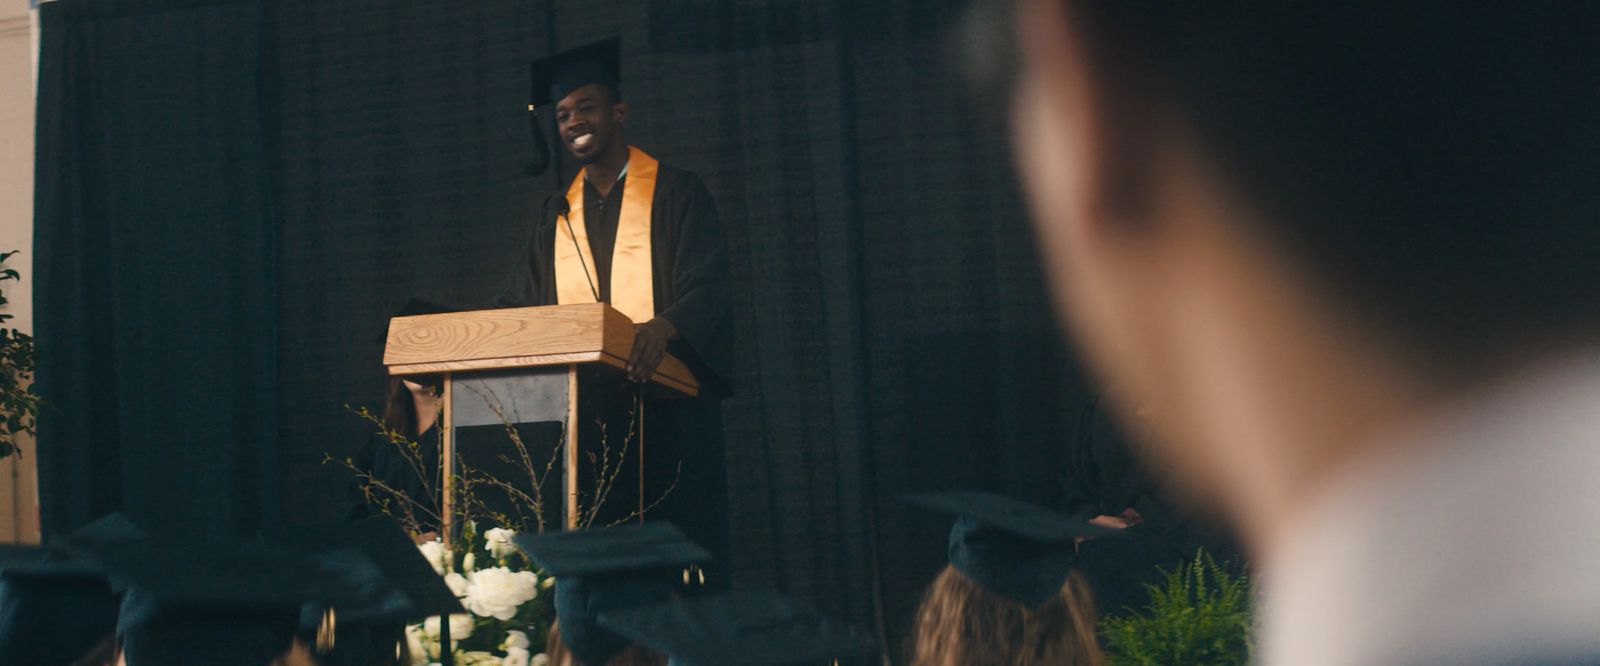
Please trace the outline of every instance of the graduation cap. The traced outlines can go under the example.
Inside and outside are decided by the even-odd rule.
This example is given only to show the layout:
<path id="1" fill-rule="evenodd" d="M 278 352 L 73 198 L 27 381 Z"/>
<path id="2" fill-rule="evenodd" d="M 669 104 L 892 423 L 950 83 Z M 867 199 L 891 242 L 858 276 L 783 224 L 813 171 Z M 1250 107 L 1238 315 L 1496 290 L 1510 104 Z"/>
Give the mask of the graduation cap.
<path id="1" fill-rule="evenodd" d="M 644 524 L 575 531 L 516 535 L 512 541 L 531 559 L 556 579 L 555 604 L 563 641 L 583 663 L 603 664 L 624 650 L 629 641 L 599 627 L 597 620 L 599 612 L 663 602 L 671 598 L 677 576 L 684 567 L 711 561 L 710 554 L 669 523 L 653 522 Z"/>
<path id="2" fill-rule="evenodd" d="M 27 664 L 35 666 L 68 665 L 83 656 L 115 630 L 119 602 L 100 568 L 81 559 L 72 558 L 61 550 L 34 546 L 0 546 L 0 664 Z"/>
<path id="3" fill-rule="evenodd" d="M 948 537 L 949 563 L 963 574 L 992 592 L 1030 607 L 1039 606 L 1056 595 L 1072 571 L 1078 539 L 1115 534 L 1118 530 L 1071 518 L 1045 508 L 996 494 L 977 492 L 948 492 L 908 495 L 906 501 L 958 518 Z"/>
<path id="4" fill-rule="evenodd" d="M 611 37 L 534 61 L 531 68 L 530 108 L 537 108 L 557 103 L 575 90 L 591 84 L 600 84 L 617 91 L 620 84 L 620 37 Z"/>
<path id="5" fill-rule="evenodd" d="M 668 655 L 674 665 L 701 666 L 816 664 L 871 652 L 876 643 L 862 631 L 834 622 L 776 591 L 730 593 L 678 602 L 604 612 L 600 616 L 600 625 L 630 640 Z"/>
<path id="6" fill-rule="evenodd" d="M 375 565 L 353 549 L 309 557 L 262 543 L 186 543 L 181 547 L 148 540 L 99 551 L 98 558 L 107 568 L 114 586 L 126 589 L 117 623 L 129 666 L 182 663 L 266 664 L 290 648 L 305 605 L 348 607 L 373 602 L 362 594 L 387 598 L 390 606 L 397 600 L 391 588 L 373 590 Z M 351 570 L 366 571 L 366 577 L 351 577 Z"/>
<path id="7" fill-rule="evenodd" d="M 411 623 L 430 617 L 465 612 L 458 599 L 424 557 L 403 528 L 392 517 L 380 516 L 354 521 L 319 524 L 297 527 L 280 535 L 279 541 L 297 552 L 308 554 L 345 549 L 355 549 L 367 558 L 386 582 L 405 596 L 406 605 L 387 614 L 368 613 L 355 608 L 351 612 L 339 611 L 344 622 L 361 618 L 374 622 L 390 622 Z M 365 577 L 367 572 L 350 570 L 354 577 Z M 336 558 L 330 565 L 336 568 L 341 565 Z"/>
<path id="8" fill-rule="evenodd" d="M 83 556 L 91 555 L 94 550 L 119 544 L 136 542 L 144 539 L 148 535 L 143 528 L 120 512 L 113 512 L 84 525 L 66 536 L 63 540 L 65 546 L 76 551 Z"/>
<path id="9" fill-rule="evenodd" d="M 549 166 L 549 146 L 536 113 L 537 109 L 557 103 L 575 90 L 591 84 L 603 85 L 620 95 L 620 37 L 612 37 L 534 61 L 531 66 L 531 81 L 529 105 L 530 119 L 535 145 L 535 164 L 531 167 L 534 174 L 541 173 Z"/>

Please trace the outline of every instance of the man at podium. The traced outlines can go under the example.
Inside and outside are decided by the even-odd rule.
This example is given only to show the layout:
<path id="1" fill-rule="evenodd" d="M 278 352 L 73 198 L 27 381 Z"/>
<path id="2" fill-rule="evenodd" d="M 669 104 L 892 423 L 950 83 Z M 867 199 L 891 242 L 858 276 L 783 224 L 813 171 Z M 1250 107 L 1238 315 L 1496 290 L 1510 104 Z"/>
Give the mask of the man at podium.
<path id="1" fill-rule="evenodd" d="M 667 353 L 685 362 L 702 385 L 699 398 L 647 402 L 644 414 L 646 495 L 651 501 L 677 482 L 645 519 L 670 520 L 713 553 L 725 573 L 728 558 L 726 501 L 720 399 L 728 393 L 718 370 L 726 353 L 726 252 L 714 202 L 697 175 L 661 162 L 625 141 L 623 131 L 629 111 L 619 88 L 619 39 L 612 38 L 534 62 L 530 110 L 553 107 L 558 141 L 582 167 L 565 192 L 546 199 L 531 218 L 531 239 L 495 297 L 498 308 L 607 302 L 635 322 L 636 335 L 626 370 L 630 381 L 646 382 Z"/>

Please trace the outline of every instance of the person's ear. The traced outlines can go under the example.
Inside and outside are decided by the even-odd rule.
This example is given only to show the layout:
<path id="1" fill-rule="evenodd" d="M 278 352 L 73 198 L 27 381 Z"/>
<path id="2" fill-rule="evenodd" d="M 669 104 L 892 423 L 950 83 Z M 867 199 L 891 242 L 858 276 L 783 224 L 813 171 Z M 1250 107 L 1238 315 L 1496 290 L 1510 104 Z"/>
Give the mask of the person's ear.
<path id="1" fill-rule="evenodd" d="M 1025 71 L 1017 95 L 1017 145 L 1028 146 L 1022 168 L 1039 171 L 1032 178 L 1038 186 L 1057 192 L 1061 222 L 1080 225 L 1128 224 L 1141 217 L 1142 205 L 1149 203 L 1148 185 L 1153 168 L 1152 140 L 1155 133 L 1139 94 L 1139 82 L 1131 78 L 1135 69 L 1125 62 L 1113 62 L 1109 46 L 1068 0 L 1024 0 L 1017 5 L 1017 20 Z"/>
<path id="2" fill-rule="evenodd" d="M 616 124 L 621 125 L 625 123 L 628 113 L 628 108 L 626 103 L 619 100 L 613 106 L 612 112 L 613 116 L 613 120 Z"/>

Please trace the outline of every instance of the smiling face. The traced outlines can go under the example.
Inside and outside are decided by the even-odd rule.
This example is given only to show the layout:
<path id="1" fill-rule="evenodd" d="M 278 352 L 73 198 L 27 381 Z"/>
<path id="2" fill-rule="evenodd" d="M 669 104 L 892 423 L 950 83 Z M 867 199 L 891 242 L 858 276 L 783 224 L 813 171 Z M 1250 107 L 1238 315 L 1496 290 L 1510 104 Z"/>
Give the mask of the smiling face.
<path id="1" fill-rule="evenodd" d="M 609 152 L 623 145 L 621 128 L 627 114 L 627 109 L 614 90 L 601 84 L 588 84 L 573 91 L 556 104 L 556 120 L 558 132 L 563 144 L 580 163 L 589 164 L 594 163 Z"/>

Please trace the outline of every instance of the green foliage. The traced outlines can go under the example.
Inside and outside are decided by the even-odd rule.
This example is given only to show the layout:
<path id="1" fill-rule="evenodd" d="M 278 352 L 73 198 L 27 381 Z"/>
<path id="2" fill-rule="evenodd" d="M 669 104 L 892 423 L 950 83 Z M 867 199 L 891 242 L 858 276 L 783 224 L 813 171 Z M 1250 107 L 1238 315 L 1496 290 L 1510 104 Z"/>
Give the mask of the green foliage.
<path id="1" fill-rule="evenodd" d="M 23 435 L 32 435 L 35 430 L 35 421 L 41 402 L 33 387 L 34 361 L 34 341 L 32 336 L 5 325 L 14 315 L 0 313 L 0 459 L 19 453 L 18 438 Z M 0 281 L 20 281 L 20 274 L 14 269 L 0 268 Z M 0 264 L 18 252 L 0 252 Z M 7 304 L 9 300 L 0 292 L 0 306 Z"/>
<path id="2" fill-rule="evenodd" d="M 1242 665 L 1249 663 L 1252 641 L 1252 591 L 1248 576 L 1231 574 L 1203 550 L 1198 551 L 1194 560 L 1165 575 L 1163 585 L 1147 585 L 1151 601 L 1143 610 L 1104 618 L 1100 624 L 1109 663 L 1115 666 Z"/>

